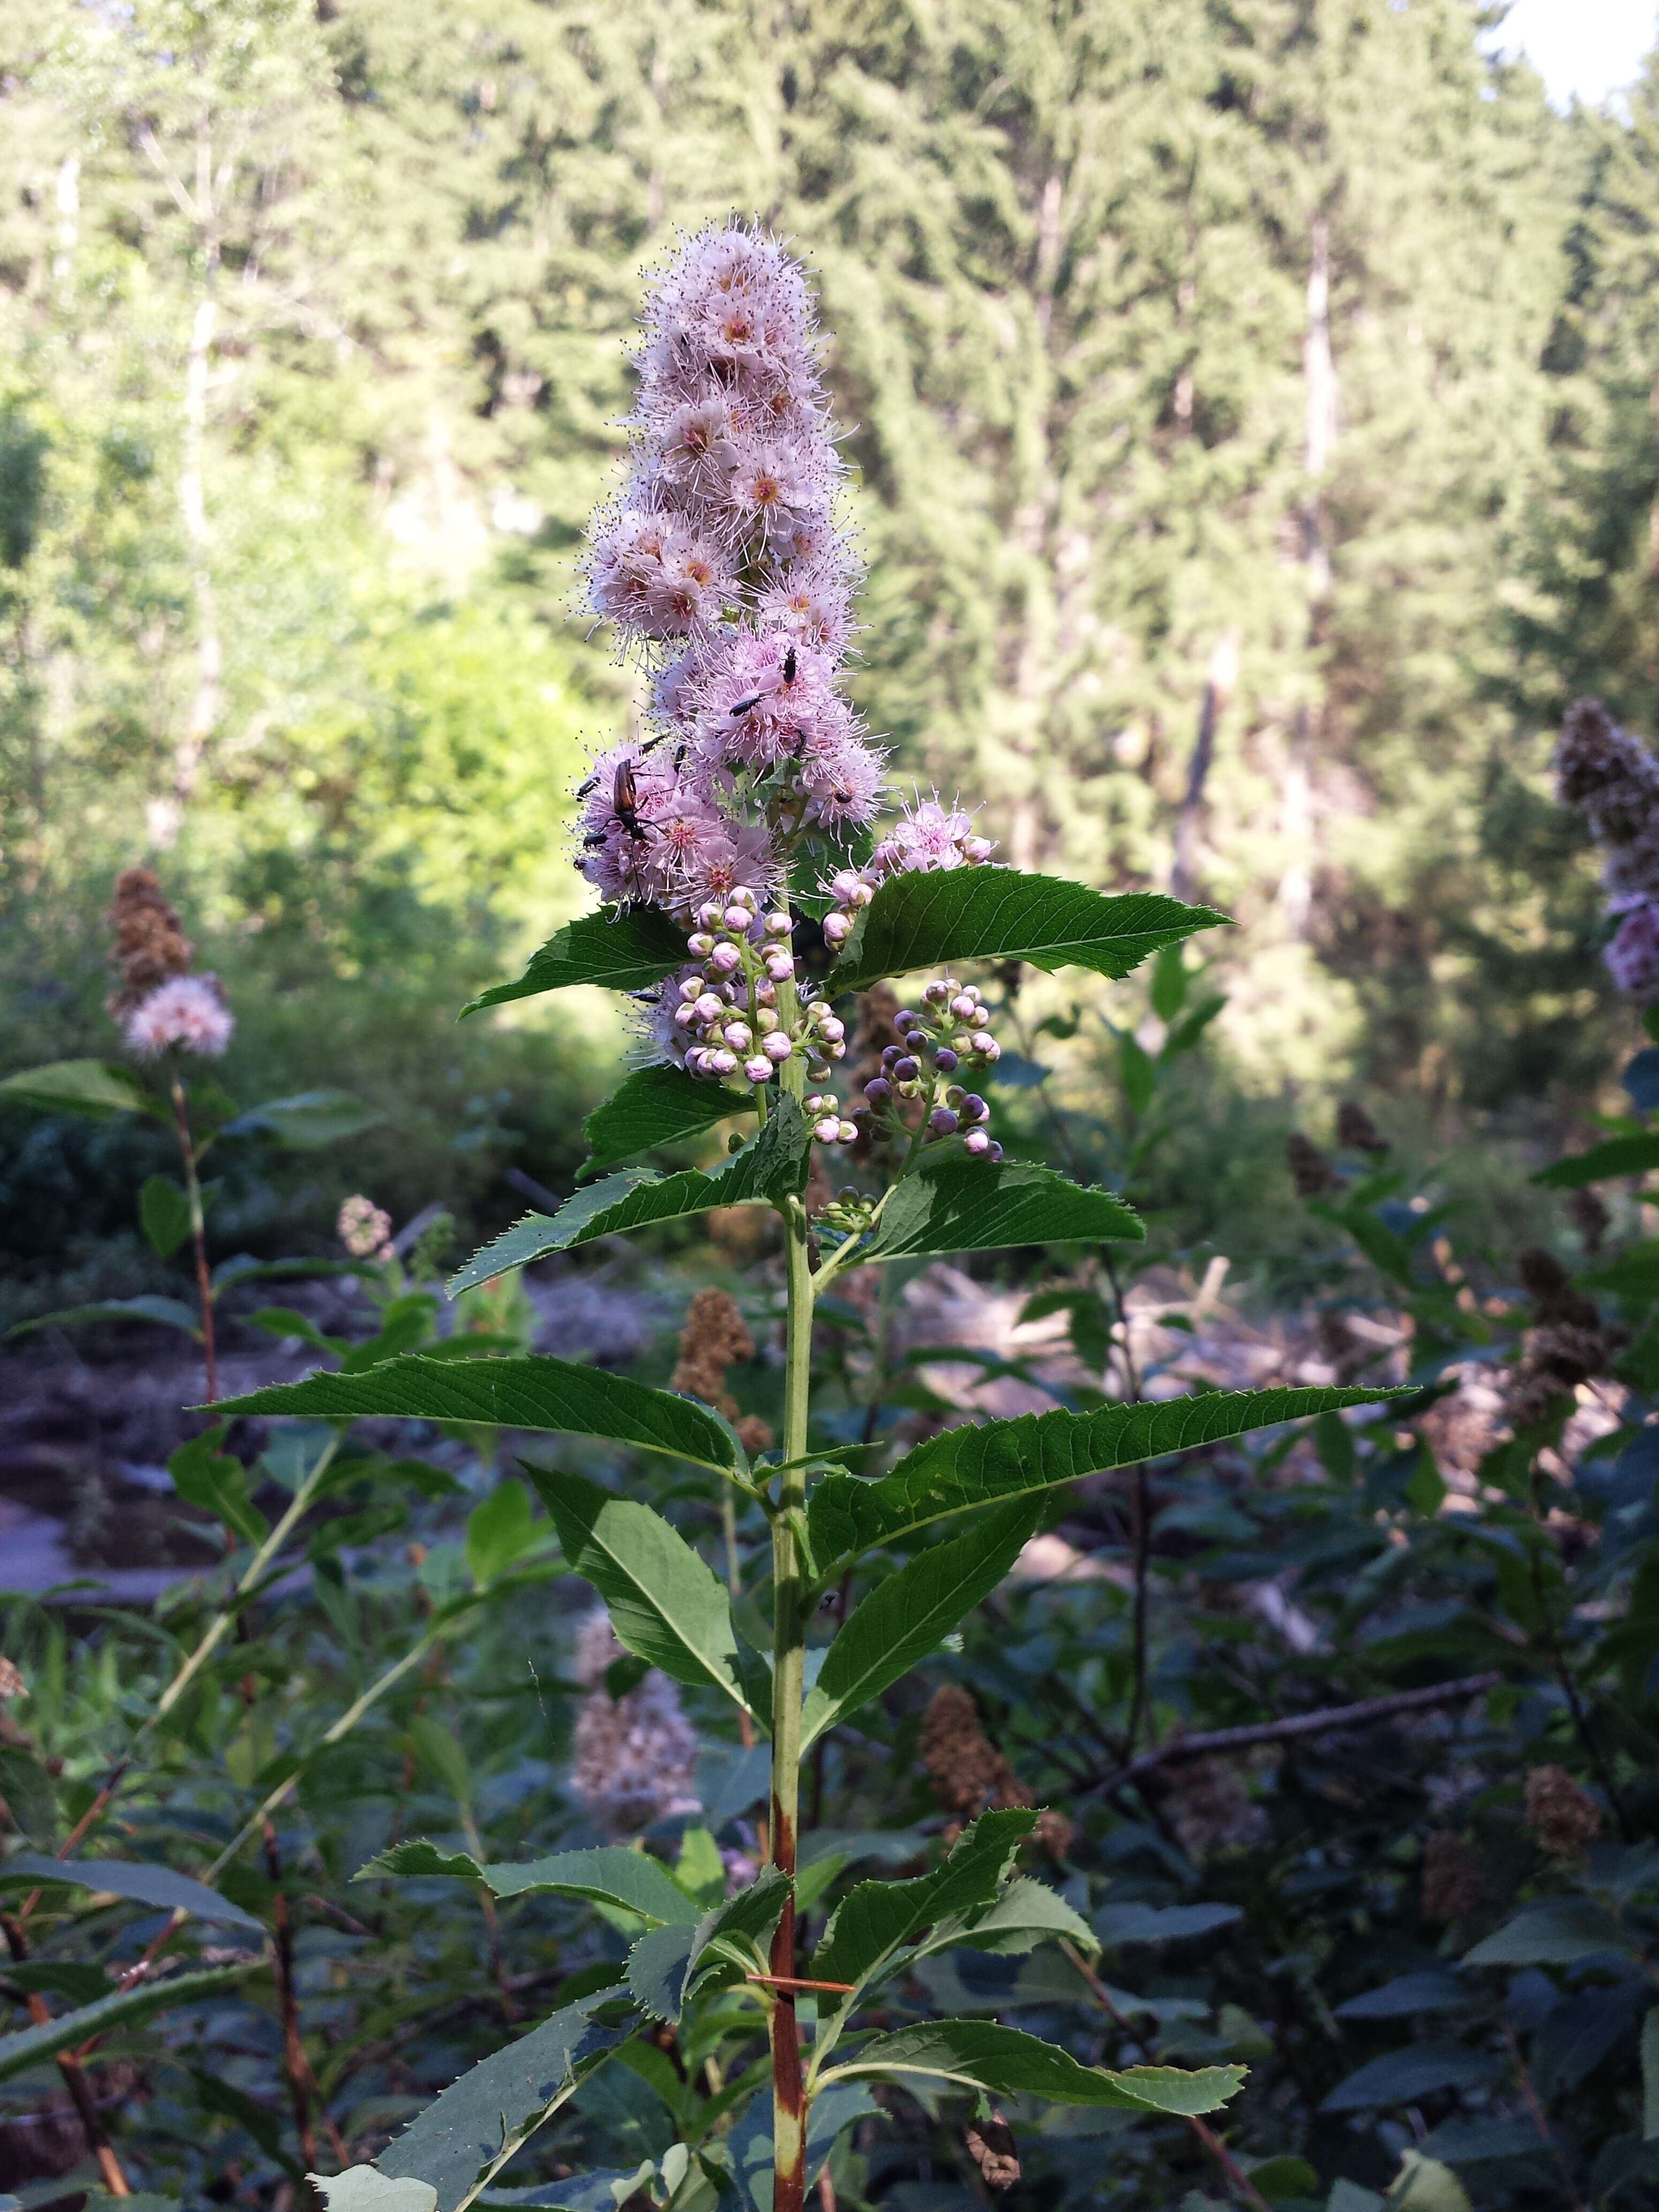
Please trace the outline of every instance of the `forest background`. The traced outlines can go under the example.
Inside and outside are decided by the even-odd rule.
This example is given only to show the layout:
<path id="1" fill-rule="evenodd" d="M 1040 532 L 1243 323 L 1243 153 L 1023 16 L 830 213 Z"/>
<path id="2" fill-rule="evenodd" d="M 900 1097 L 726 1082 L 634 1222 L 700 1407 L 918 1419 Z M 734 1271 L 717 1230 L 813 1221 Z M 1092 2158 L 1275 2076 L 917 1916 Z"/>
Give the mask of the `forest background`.
<path id="1" fill-rule="evenodd" d="M 1316 1230 L 1284 1204 L 1283 1133 L 1358 1090 L 1408 1155 L 1451 1148 L 1451 1176 L 1486 1207 L 1609 1089 L 1632 1018 L 1605 981 L 1594 858 L 1550 793 L 1548 751 L 1564 702 L 1591 689 L 1640 730 L 1659 720 L 1658 69 L 1650 62 L 1623 113 L 1554 112 L 1534 73 L 1480 37 L 1503 11 L 1457 0 L 1099 0 L 1014 8 L 1003 0 L 239 0 L 101 8 L 9 0 L 0 43 L 0 1069 L 108 1048 L 106 904 L 118 866 L 158 866 L 239 1017 L 227 1082 L 246 1094 L 305 1088 L 318 1064 L 388 1114 L 382 1131 L 298 1181 L 230 1175 L 216 1220 L 225 1249 L 264 1249 L 364 1184 L 402 1216 L 437 1196 L 474 1228 L 517 1210 L 508 1167 L 564 1188 L 618 1042 L 613 1016 L 580 994 L 457 1029 L 453 1011 L 573 911 L 569 786 L 638 702 L 574 604 L 579 531 L 615 471 L 641 270 L 683 226 L 735 210 L 775 225 L 812 259 L 872 574 L 856 690 L 899 780 L 978 798 L 1007 858 L 1110 887 L 1171 886 L 1235 917 L 1213 970 L 1228 994 L 1153 1174 L 1177 1232 L 1275 1266 Z M 155 1269 L 131 1219 L 135 1133 L 16 1112 L 0 1117 L 0 1224 L 11 1314 L 148 1286 Z M 1121 1079 L 1117 1040 L 1097 1022 L 1054 1046 L 1060 1081 L 1098 1103 Z"/>

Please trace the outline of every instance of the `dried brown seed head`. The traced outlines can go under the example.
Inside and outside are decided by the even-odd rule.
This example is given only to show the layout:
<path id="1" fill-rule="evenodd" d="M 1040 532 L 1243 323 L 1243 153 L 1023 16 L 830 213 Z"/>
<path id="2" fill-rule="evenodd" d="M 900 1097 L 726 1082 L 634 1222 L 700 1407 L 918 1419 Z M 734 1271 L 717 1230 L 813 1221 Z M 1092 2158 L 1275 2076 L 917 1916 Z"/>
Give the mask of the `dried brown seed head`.
<path id="1" fill-rule="evenodd" d="M 1322 1194 L 1333 1188 L 1336 1181 L 1328 1158 L 1303 1134 L 1294 1132 L 1285 1139 L 1285 1156 L 1297 1195 L 1305 1200 Z"/>
<path id="2" fill-rule="evenodd" d="M 1482 1862 L 1474 1848 L 1455 1834 L 1440 1831 L 1427 1837 L 1423 1859 L 1421 1905 L 1424 1917 L 1443 1924 L 1462 1919 L 1481 1903 L 1486 1887 Z"/>
<path id="3" fill-rule="evenodd" d="M 1561 1765 L 1549 1765 L 1529 1771 L 1525 1784 L 1525 1823 L 1546 1851 L 1556 1856 L 1575 1856 L 1601 1832 L 1602 1816 L 1600 1808 Z"/>
<path id="4" fill-rule="evenodd" d="M 1389 1141 L 1381 1135 L 1366 1111 L 1357 1101 L 1345 1100 L 1338 1106 L 1337 1138 L 1340 1146 L 1347 1149 L 1361 1151 L 1378 1158 L 1387 1155 L 1390 1149 Z"/>
<path id="5" fill-rule="evenodd" d="M 194 947 L 182 931 L 179 915 L 163 895 L 157 878 L 146 868 L 125 870 L 117 878 L 109 918 L 113 937 L 112 957 L 119 981 L 106 1004 L 110 1013 L 118 1018 L 131 1012 L 164 982 L 190 971 Z"/>
<path id="6" fill-rule="evenodd" d="M 959 1686 L 946 1684 L 934 1692 L 924 1720 L 920 1745 L 923 1766 L 945 1810 L 965 1818 L 975 1818 L 983 1810 L 1030 1805 L 1032 1798 L 1000 1753 L 983 1733 L 972 1695 Z"/>

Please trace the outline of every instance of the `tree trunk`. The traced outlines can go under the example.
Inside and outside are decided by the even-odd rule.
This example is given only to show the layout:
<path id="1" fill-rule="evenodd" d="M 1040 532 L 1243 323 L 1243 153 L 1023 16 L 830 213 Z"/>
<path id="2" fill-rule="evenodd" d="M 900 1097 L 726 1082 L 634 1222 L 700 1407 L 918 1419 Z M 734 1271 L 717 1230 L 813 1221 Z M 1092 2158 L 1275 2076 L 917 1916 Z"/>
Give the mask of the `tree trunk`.
<path id="1" fill-rule="evenodd" d="M 1212 763 L 1216 728 L 1237 680 L 1238 641 L 1237 631 L 1227 631 L 1217 641 L 1212 653 L 1185 792 L 1177 813 L 1170 889 L 1174 896 L 1190 902 L 1197 894 L 1197 850 L 1200 823 L 1207 776 Z"/>
<path id="2" fill-rule="evenodd" d="M 1322 210 L 1312 218 L 1304 345 L 1305 491 L 1301 513 L 1302 558 L 1308 607 L 1309 682 L 1313 682 L 1317 654 L 1323 639 L 1332 580 L 1322 501 L 1321 485 L 1328 470 L 1339 426 L 1340 390 L 1331 342 L 1329 316 L 1329 228 Z M 1291 939 L 1304 936 L 1311 902 L 1314 823 L 1312 800 L 1314 757 L 1322 710 L 1317 702 L 1304 698 L 1295 711 L 1281 799 L 1280 830 L 1291 859 L 1279 884 L 1277 899 Z"/>

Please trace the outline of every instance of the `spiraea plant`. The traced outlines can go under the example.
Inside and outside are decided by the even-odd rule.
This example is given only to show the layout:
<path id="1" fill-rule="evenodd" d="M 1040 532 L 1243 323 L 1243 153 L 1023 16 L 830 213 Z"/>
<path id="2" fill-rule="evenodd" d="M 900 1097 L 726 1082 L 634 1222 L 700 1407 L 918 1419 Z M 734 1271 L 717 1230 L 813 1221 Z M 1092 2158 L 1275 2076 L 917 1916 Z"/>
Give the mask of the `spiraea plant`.
<path id="1" fill-rule="evenodd" d="M 602 1677 L 621 1701 L 653 1669 L 681 1690 L 704 1734 L 729 1730 L 765 1762 L 763 1864 L 705 1869 L 622 1842 L 507 1866 L 414 1840 L 373 1862 L 374 1876 L 453 1876 L 512 1898 L 539 1892 L 585 1900 L 629 1942 L 625 1957 L 447 2089 L 370 2165 L 319 2182 L 337 2212 L 460 2212 L 491 2189 L 521 2145 L 617 2055 L 671 2081 L 680 2140 L 655 2164 L 537 2188 L 537 2203 L 800 2208 L 836 2136 L 887 2089 L 958 2100 L 1006 2179 L 998 2100 L 1042 2099 L 1186 2118 L 1226 2158 L 1202 2120 L 1238 2087 L 1237 2067 L 1105 2069 L 995 2021 L 925 2018 L 896 1984 L 915 1961 L 954 1948 L 1020 1954 L 1052 1941 L 1093 1954 L 1089 1926 L 1020 1856 L 1041 1815 L 1027 1803 L 983 1809 L 922 1872 L 837 1888 L 839 1861 L 800 1858 L 802 1760 L 943 1644 L 1006 1575 L 1062 1486 L 1082 1475 L 1389 1394 L 1339 1387 L 1228 1393 L 949 1428 L 897 1457 L 880 1440 L 848 1448 L 814 1425 L 813 1312 L 850 1271 L 945 1255 L 1141 1238 L 1142 1224 L 1119 1196 L 1001 1155 L 988 1100 L 1000 1053 L 973 963 L 1076 968 L 1112 979 L 1223 917 L 1150 892 L 1115 896 L 1004 866 L 960 808 L 917 798 L 879 830 L 884 764 L 841 689 L 858 577 L 804 270 L 770 238 L 733 225 L 687 240 L 649 294 L 626 490 L 595 522 L 587 567 L 592 605 L 650 674 L 651 708 L 640 734 L 600 757 L 580 790 L 578 866 L 604 897 L 479 1006 L 580 984 L 631 994 L 641 1010 L 642 1062 L 590 1119 L 583 1186 L 552 1215 L 532 1214 L 476 1255 L 451 1285 L 459 1295 L 549 1255 L 733 1206 L 770 1209 L 782 1243 L 784 1359 L 776 1439 L 714 1403 L 550 1357 L 398 1358 L 255 1393 L 221 1410 L 339 1422 L 386 1414 L 605 1440 L 630 1471 L 620 1489 L 527 1460 L 568 1570 L 598 1589 L 622 1652 Z M 720 1576 L 666 1513 L 683 1468 L 720 1487 L 734 1539 Z M 859 994 L 909 979 L 853 1098 L 837 1085 Z M 628 1163 L 729 1122 L 738 1125 L 718 1165 L 665 1174 Z M 837 1163 L 830 1195 L 807 1202 L 814 1153 Z M 817 1627 L 832 1591 L 842 1593 L 832 1636 Z"/>

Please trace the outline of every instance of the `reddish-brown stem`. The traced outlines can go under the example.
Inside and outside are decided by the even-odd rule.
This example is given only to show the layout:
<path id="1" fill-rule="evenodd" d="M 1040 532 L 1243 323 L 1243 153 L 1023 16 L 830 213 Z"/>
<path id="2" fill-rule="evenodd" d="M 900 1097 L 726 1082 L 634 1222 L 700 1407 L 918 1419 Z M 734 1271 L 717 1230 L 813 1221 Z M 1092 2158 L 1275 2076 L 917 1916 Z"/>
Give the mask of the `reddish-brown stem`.
<path id="1" fill-rule="evenodd" d="M 101 2129 L 92 2090 L 77 2055 L 67 2051 L 56 2053 L 56 2063 L 79 2118 L 89 2149 L 105 2188 L 111 2196 L 125 2198 L 132 2193 L 118 2159 Z M 10 1957 L 20 1965 L 29 1957 L 29 1947 L 21 1928 L 10 1916 L 0 1916 Z M 53 2018 L 43 1995 L 31 1991 L 26 1999 L 31 2021 L 37 2026 L 47 2026 Z"/>
<path id="2" fill-rule="evenodd" d="M 795 1975 L 795 1912 L 793 1894 L 787 1900 L 771 1944 L 769 1981 L 775 1990 L 770 2021 L 770 2043 L 775 2101 L 780 2108 L 794 2115 L 799 2128 L 805 2125 L 805 2092 L 794 1990 L 802 1985 Z M 805 2212 L 805 2160 L 799 2159 L 775 2166 L 773 2212 Z M 773 1863 L 793 1876 L 795 1869 L 795 1839 L 793 1824 L 774 1793 L 771 1807 Z"/>
<path id="3" fill-rule="evenodd" d="M 295 1983 L 293 1929 L 287 1899 L 281 1887 L 283 1867 L 275 1827 L 268 1819 L 264 1823 L 264 1847 L 267 1869 L 273 1886 L 274 1955 L 283 2040 L 283 2064 L 302 2164 L 308 2173 L 317 2166 L 316 2141 L 311 2117 L 311 2091 L 314 2085 L 301 2034 Z"/>
<path id="4" fill-rule="evenodd" d="M 796 1990 L 805 1990 L 851 1994 L 857 1985 L 838 1982 L 822 1980 L 772 1972 L 764 1973 L 750 1972 L 745 1978 L 748 1981 L 777 1988 Z"/>
<path id="5" fill-rule="evenodd" d="M 202 1329 L 208 1403 L 217 1401 L 218 1389 L 212 1291 L 205 1243 L 204 1222 L 195 1150 L 182 1081 L 175 1075 L 172 1084 L 171 1098 L 174 1123 L 185 1176 Z"/>

